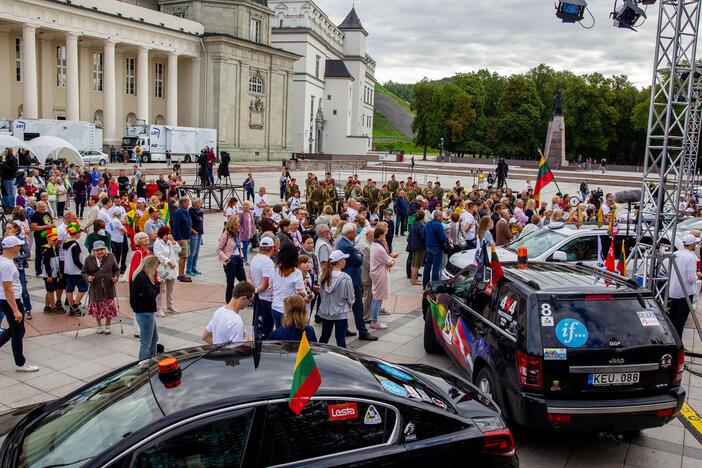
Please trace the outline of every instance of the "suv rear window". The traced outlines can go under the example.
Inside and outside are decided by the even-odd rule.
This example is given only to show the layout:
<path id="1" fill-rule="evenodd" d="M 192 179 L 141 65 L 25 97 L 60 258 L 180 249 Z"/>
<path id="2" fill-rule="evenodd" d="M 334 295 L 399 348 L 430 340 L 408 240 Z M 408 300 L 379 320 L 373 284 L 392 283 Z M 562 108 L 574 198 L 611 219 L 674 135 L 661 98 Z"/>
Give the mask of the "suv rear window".
<path id="1" fill-rule="evenodd" d="M 668 344 L 675 341 L 661 310 L 650 300 L 646 300 L 644 307 L 636 298 L 626 298 L 616 299 L 609 296 L 584 297 L 557 301 L 543 301 L 539 303 L 541 333 L 544 347 L 597 348 L 616 346 L 635 346 L 655 344 Z"/>

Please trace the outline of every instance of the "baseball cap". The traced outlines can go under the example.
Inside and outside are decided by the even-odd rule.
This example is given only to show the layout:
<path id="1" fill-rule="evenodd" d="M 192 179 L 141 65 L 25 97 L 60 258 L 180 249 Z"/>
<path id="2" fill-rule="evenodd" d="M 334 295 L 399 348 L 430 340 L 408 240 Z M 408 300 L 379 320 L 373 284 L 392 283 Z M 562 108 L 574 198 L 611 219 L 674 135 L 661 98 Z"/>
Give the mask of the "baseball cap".
<path id="1" fill-rule="evenodd" d="M 516 218 L 513 217 L 509 219 L 509 224 L 516 224 L 518 222 Z"/>
<path id="2" fill-rule="evenodd" d="M 145 198 L 141 197 L 140 196 L 137 200 L 137 203 L 146 203 L 146 202 Z"/>
<path id="3" fill-rule="evenodd" d="M 687 246 L 699 243 L 701 239 L 696 237 L 695 236 L 691 234 L 687 234 L 683 239 L 683 246 Z M 3 247 L 4 245 L 4 240 L 3 242 Z"/>
<path id="4" fill-rule="evenodd" d="M 259 246 L 265 248 L 269 248 L 274 246 L 274 240 L 269 237 L 265 237 L 260 240 Z"/>
<path id="5" fill-rule="evenodd" d="M 100 249 L 106 249 L 106 246 L 104 242 L 98 240 L 93 243 L 92 251 L 94 251 Z"/>
<path id="6" fill-rule="evenodd" d="M 349 254 L 345 254 L 341 251 L 339 250 L 335 250 L 331 253 L 329 258 L 330 262 L 335 263 L 343 259 L 349 258 Z"/>
<path id="7" fill-rule="evenodd" d="M 25 242 L 17 237 L 13 236 L 6 236 L 2 241 L 2 246 L 4 249 L 8 249 L 17 246 L 23 245 L 26 243 Z"/>

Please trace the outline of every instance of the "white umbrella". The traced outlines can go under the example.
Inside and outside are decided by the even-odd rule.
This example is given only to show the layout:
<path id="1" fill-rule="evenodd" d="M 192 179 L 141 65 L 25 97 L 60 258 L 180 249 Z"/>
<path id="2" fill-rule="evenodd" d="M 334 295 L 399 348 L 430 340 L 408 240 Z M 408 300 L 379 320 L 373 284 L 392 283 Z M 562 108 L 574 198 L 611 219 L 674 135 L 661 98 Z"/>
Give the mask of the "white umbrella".
<path id="1" fill-rule="evenodd" d="M 46 161 L 49 157 L 53 159 L 66 159 L 69 164 L 72 163 L 82 168 L 84 164 L 82 157 L 76 148 L 70 143 L 60 138 L 52 136 L 40 136 L 28 142 L 29 148 L 36 156 L 41 166 L 45 166 Z"/>
<path id="2" fill-rule="evenodd" d="M 10 148 L 16 153 L 21 148 L 26 149 L 32 151 L 27 143 L 9 134 L 0 134 L 0 149 Z"/>

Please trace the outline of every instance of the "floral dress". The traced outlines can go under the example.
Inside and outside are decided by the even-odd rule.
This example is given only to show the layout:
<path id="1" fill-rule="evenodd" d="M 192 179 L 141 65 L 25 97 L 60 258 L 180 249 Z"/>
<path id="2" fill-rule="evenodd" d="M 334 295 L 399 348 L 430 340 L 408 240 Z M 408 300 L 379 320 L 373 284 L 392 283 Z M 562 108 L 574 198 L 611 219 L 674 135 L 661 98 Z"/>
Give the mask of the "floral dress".
<path id="1" fill-rule="evenodd" d="M 100 261 L 94 255 L 90 255 L 86 260 L 82 271 L 87 280 L 87 276 L 93 276 L 93 280 L 90 284 L 89 293 L 89 297 L 88 314 L 98 319 L 115 317 L 117 314 L 116 291 L 115 284 L 113 278 L 119 278 L 119 266 L 113 254 L 108 252 Z"/>

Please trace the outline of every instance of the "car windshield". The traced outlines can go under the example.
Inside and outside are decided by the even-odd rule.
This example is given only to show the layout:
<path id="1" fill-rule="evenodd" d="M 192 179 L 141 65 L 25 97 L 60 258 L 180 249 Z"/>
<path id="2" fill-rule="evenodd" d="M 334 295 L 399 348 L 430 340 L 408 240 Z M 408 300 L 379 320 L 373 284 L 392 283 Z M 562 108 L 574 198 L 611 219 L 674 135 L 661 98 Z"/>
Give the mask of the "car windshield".
<path id="1" fill-rule="evenodd" d="M 679 231 L 680 230 L 687 230 L 685 231 L 694 230 L 698 230 L 702 229 L 702 218 L 692 218 L 679 223 L 677 227 Z"/>
<path id="2" fill-rule="evenodd" d="M 606 297 L 592 296 L 580 299 L 566 299 L 553 302 L 541 302 L 539 310 L 552 313 L 553 319 L 544 326 L 542 321 L 541 331 L 544 347 L 597 348 L 607 348 L 610 342 L 615 341 L 626 347 L 660 344 L 668 344 L 674 341 L 673 335 L 661 311 L 651 300 L 647 300 L 644 306 L 635 298 L 610 299 Z"/>
<path id="3" fill-rule="evenodd" d="M 511 251 L 517 253 L 519 247 L 525 246 L 527 250 L 529 259 L 530 258 L 538 257 L 565 238 L 566 236 L 557 230 L 553 230 L 546 228 L 535 232 L 508 245 L 506 248 Z"/>
<path id="4" fill-rule="evenodd" d="M 102 380 L 67 399 L 59 406 L 43 417 L 27 430 L 22 443 L 22 447 L 15 465 L 19 467 L 80 466 L 138 430 L 163 417 L 150 387 L 148 366 L 144 364 L 130 367 L 106 379 Z"/>

